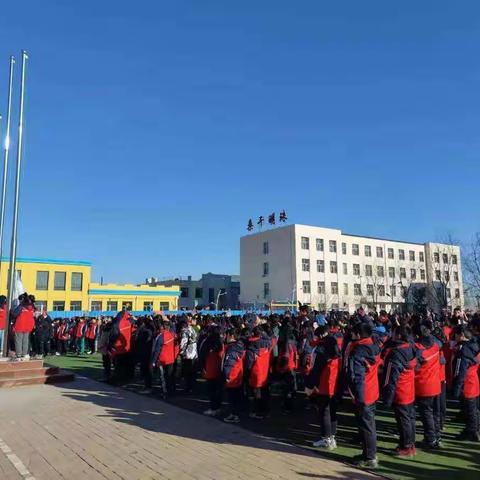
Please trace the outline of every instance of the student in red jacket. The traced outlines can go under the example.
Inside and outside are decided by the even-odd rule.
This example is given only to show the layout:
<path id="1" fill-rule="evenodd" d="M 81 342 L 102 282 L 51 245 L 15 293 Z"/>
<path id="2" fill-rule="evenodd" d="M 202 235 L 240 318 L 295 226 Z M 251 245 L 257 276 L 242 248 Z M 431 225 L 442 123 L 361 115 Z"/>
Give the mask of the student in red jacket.
<path id="1" fill-rule="evenodd" d="M 415 347 L 416 346 L 419 363 L 415 376 L 415 393 L 417 406 L 423 426 L 424 432 L 424 447 L 428 449 L 437 449 L 441 447 L 440 411 L 436 407 L 438 404 L 438 397 L 441 392 L 440 351 L 440 347 L 432 335 L 433 327 L 432 322 L 427 319 L 414 325 L 414 332 L 416 339 Z"/>
<path id="2" fill-rule="evenodd" d="M 34 319 L 34 297 L 24 293 L 19 297 L 20 303 L 17 308 L 13 309 L 12 315 L 14 322 L 13 329 L 15 340 L 15 344 L 16 356 L 18 360 L 30 360 L 29 351 L 30 351 L 29 340 L 30 334 L 34 328 L 35 324 Z"/>
<path id="3" fill-rule="evenodd" d="M 294 400 L 297 389 L 296 370 L 298 366 L 298 355 L 296 338 L 293 326 L 289 319 L 285 319 L 279 332 L 278 347 L 278 356 L 276 366 L 276 372 L 279 376 L 283 394 L 283 412 L 289 414 L 293 413 L 294 407 Z"/>
<path id="4" fill-rule="evenodd" d="M 393 331 L 392 338 L 384 352 L 384 363 L 383 402 L 388 407 L 393 407 L 400 438 L 396 453 L 398 457 L 409 458 L 416 455 L 415 440 L 416 420 L 415 405 L 415 368 L 417 364 L 416 349 L 410 341 L 412 337 L 410 326 L 397 326 Z"/>
<path id="5" fill-rule="evenodd" d="M 259 419 L 264 419 L 269 410 L 269 385 L 268 385 L 272 344 L 270 339 L 260 326 L 255 326 L 252 331 L 252 335 L 248 338 L 247 343 L 246 360 L 245 367 L 247 372 L 248 385 L 253 390 L 254 398 L 254 408 L 249 417 Z"/>
<path id="6" fill-rule="evenodd" d="M 344 365 L 346 380 L 356 408 L 356 417 L 360 436 L 362 440 L 362 453 L 355 465 L 361 468 L 374 468 L 378 466 L 376 437 L 375 404 L 379 397 L 378 369 L 380 362 L 380 351 L 378 346 L 372 338 L 372 327 L 368 322 L 360 321 L 353 326 L 351 335 L 352 341 L 347 345 L 344 358 Z"/>
<path id="7" fill-rule="evenodd" d="M 239 423 L 240 419 L 239 417 L 243 396 L 243 386 L 244 360 L 246 351 L 244 342 L 240 339 L 240 329 L 230 328 L 226 333 L 226 344 L 222 367 L 222 371 L 224 380 L 224 385 L 230 406 L 230 414 L 223 420 L 228 423 Z"/>
<path id="8" fill-rule="evenodd" d="M 77 355 L 83 355 L 85 352 L 85 335 L 87 327 L 84 317 L 78 319 L 74 329 L 74 333 L 75 343 Z"/>
<path id="9" fill-rule="evenodd" d="M 152 363 L 154 368 L 158 368 L 160 373 L 160 378 L 162 389 L 162 394 L 165 399 L 167 395 L 173 395 L 175 391 L 175 364 L 178 353 L 178 347 L 175 334 L 170 329 L 169 321 L 162 321 L 159 325 L 159 330 L 154 342 L 152 356 Z"/>
<path id="10" fill-rule="evenodd" d="M 460 440 L 467 440 L 476 442 L 480 442 L 480 436 L 479 432 L 480 424 L 480 418 L 478 408 L 478 404 L 480 393 L 479 373 L 480 355 L 480 346 L 470 330 L 462 325 L 455 328 L 455 337 L 458 342 L 454 357 L 453 366 L 454 366 L 453 373 L 454 377 L 453 382 L 453 394 L 454 398 L 461 398 L 466 422 L 465 428 L 458 438 Z"/>
<path id="11" fill-rule="evenodd" d="M 96 319 L 91 319 L 91 320 L 86 329 L 85 338 L 87 343 L 87 347 L 88 349 L 87 354 L 94 354 L 98 328 Z"/>
<path id="12" fill-rule="evenodd" d="M 335 397 L 339 372 L 341 354 L 338 341 L 334 334 L 330 333 L 328 325 L 322 325 L 317 328 L 314 333 L 314 338 L 316 345 L 312 355 L 313 366 L 305 380 L 305 389 L 308 396 L 317 403 L 319 415 L 320 427 L 322 438 L 313 444 L 313 447 L 334 450 L 337 446 L 335 437 L 337 424 L 336 408 L 337 408 Z"/>
<path id="13" fill-rule="evenodd" d="M 118 313 L 112 323 L 112 327 L 109 340 L 108 349 L 114 365 L 115 373 L 117 380 L 123 381 L 133 377 L 134 371 L 134 362 L 131 354 L 133 327 L 133 324 L 128 311 L 123 311 Z"/>
<path id="14" fill-rule="evenodd" d="M 210 326 L 207 335 L 198 347 L 198 357 L 200 368 L 207 384 L 207 390 L 210 404 L 208 409 L 202 413 L 208 416 L 216 416 L 220 411 L 222 401 L 223 385 L 222 371 L 221 368 L 223 359 L 224 349 L 220 331 L 220 327 L 216 325 Z"/>

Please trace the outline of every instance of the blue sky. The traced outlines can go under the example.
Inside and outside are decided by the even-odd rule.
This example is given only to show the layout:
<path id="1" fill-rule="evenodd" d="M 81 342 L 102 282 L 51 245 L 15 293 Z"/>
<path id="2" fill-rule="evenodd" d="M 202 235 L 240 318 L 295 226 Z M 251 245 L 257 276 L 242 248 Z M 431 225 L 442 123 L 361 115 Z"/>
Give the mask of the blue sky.
<path id="1" fill-rule="evenodd" d="M 286 208 L 291 222 L 336 227 L 351 233 L 419 241 L 435 240 L 448 231 L 464 242 L 479 229 L 480 130 L 480 4 L 476 1 L 348 1 L 334 2 L 277 0 L 229 2 L 221 1 L 25 0 L 2 4 L 0 18 L 0 111 L 5 111 L 8 56 L 25 47 L 29 52 L 26 142 L 19 244 L 19 255 L 92 260 L 95 265 L 94 277 L 112 281 L 141 281 L 146 277 L 208 272 L 239 273 L 239 239 L 249 218 Z"/>

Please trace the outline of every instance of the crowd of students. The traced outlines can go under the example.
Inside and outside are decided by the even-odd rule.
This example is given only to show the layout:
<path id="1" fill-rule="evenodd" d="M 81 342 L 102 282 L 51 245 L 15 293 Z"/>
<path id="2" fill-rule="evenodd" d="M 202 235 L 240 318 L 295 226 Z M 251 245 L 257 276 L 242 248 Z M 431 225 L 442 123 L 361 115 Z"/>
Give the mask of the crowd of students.
<path id="1" fill-rule="evenodd" d="M 57 320 L 52 322 L 46 313 L 33 317 L 34 299 L 24 298 L 13 316 L 13 345 L 20 360 L 26 356 L 22 315 L 32 314 L 33 324 L 27 336 L 33 335 L 33 352 L 40 356 L 50 353 L 63 356 L 70 351 L 79 355 L 101 352 L 106 381 L 121 383 L 133 378 L 137 364 L 144 382 L 143 394 L 151 394 L 153 382 L 157 380 L 164 398 L 194 391 L 198 374 L 205 379 L 209 402 L 205 415 L 218 417 L 224 412 L 224 422 L 238 423 L 243 412 L 248 409 L 250 417 L 260 421 L 270 414 L 270 388 L 274 382 L 281 388 L 283 414 L 294 414 L 297 392 L 304 391 L 317 410 L 322 436 L 314 445 L 317 449 L 336 449 L 337 411 L 347 396 L 352 399 L 362 447 L 357 466 L 374 469 L 378 464 L 375 408 L 379 400 L 392 409 L 399 432 L 399 443 L 394 454 L 402 459 L 416 456 L 416 417 L 419 416 L 423 429 L 422 449 L 434 450 L 442 447 L 441 437 L 446 415 L 447 394 L 460 401 L 465 427 L 459 438 L 478 442 L 480 423 L 479 406 L 480 314 L 466 314 L 459 308 L 450 313 L 405 314 L 369 313 L 360 308 L 355 314 L 310 312 L 307 307 L 301 307 L 298 313 L 273 314 L 267 317 L 248 314 L 241 317 L 184 314 L 180 316 L 150 315 L 134 318 L 125 310 L 114 318 Z M 227 411 L 222 410 L 223 399 L 228 399 Z"/>

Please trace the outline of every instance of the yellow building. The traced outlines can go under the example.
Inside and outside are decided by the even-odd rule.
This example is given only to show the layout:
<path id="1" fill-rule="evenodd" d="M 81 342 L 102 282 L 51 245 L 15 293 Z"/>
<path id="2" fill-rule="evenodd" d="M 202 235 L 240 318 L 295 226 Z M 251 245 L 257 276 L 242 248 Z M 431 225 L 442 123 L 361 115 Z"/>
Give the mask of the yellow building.
<path id="1" fill-rule="evenodd" d="M 117 311 L 124 308 L 135 311 L 155 310 L 176 310 L 180 293 L 180 286 L 171 286 L 127 285 L 108 284 L 104 285 L 91 282 L 92 266 L 90 262 L 65 260 L 33 258 L 24 258 L 18 257 L 16 267 L 26 292 L 35 296 L 37 308 L 53 311 Z M 7 295 L 7 287 L 9 267 L 9 259 L 3 258 L 1 263 L 0 282 L 0 294 Z"/>

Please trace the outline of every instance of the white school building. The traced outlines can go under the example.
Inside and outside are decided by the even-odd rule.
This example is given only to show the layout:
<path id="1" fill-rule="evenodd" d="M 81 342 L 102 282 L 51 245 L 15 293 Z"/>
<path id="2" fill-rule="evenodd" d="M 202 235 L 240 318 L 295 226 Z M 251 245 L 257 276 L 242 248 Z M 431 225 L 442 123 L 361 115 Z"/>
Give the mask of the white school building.
<path id="1" fill-rule="evenodd" d="M 300 302 L 321 310 L 335 309 L 353 311 L 361 305 L 373 309 L 410 308 L 428 305 L 437 310 L 446 307 L 464 306 L 464 298 L 460 250 L 458 246 L 430 242 L 418 243 L 358 236 L 344 233 L 339 229 L 293 224 L 254 233 L 241 237 L 240 244 L 241 303 L 245 306 L 258 306 L 266 304 L 283 304 Z"/>

